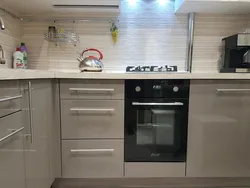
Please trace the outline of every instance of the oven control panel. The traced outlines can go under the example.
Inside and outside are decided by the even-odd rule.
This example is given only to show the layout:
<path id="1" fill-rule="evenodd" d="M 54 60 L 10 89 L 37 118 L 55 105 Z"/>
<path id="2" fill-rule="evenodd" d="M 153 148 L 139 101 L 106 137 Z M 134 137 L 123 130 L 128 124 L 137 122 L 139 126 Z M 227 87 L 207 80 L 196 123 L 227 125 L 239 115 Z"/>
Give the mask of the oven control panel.
<path id="1" fill-rule="evenodd" d="M 126 98 L 155 98 L 153 97 L 160 98 L 188 98 L 189 96 L 189 91 L 190 81 L 188 80 L 126 80 L 125 83 L 125 94 Z"/>

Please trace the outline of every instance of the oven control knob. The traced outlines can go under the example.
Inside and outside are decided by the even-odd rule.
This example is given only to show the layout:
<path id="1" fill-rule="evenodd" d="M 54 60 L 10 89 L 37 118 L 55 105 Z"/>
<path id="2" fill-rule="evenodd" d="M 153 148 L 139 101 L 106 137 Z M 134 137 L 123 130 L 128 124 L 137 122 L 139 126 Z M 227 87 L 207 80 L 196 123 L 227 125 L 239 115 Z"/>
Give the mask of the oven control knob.
<path id="1" fill-rule="evenodd" d="M 138 85 L 135 89 L 136 92 L 140 92 L 141 91 L 141 87 L 139 86 Z"/>
<path id="2" fill-rule="evenodd" d="M 179 90 L 179 87 L 175 86 L 174 88 L 173 86 L 173 91 L 176 92 L 180 91 Z"/>

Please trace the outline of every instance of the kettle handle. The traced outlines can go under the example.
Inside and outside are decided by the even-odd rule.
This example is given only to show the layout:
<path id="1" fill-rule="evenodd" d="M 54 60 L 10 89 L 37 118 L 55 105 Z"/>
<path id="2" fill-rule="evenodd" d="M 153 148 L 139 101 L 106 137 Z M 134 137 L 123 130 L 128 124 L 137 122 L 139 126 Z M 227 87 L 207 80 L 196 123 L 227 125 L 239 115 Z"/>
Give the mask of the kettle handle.
<path id="1" fill-rule="evenodd" d="M 100 56 L 99 59 L 100 60 L 104 59 L 103 58 L 103 56 L 102 52 L 94 48 L 91 48 L 87 49 L 82 52 L 82 57 L 84 53 L 88 51 L 94 51 L 98 52 Z"/>

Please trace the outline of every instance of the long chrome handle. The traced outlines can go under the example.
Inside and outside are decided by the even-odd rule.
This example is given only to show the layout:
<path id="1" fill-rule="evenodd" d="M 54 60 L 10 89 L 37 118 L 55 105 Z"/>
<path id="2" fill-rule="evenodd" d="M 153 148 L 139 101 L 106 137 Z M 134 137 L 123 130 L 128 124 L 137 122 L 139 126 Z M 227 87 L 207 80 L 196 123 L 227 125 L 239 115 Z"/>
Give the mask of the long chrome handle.
<path id="1" fill-rule="evenodd" d="M 70 108 L 70 111 L 83 111 L 88 112 L 86 111 L 93 112 L 110 112 L 110 113 L 115 111 L 115 109 L 100 109 L 86 108 Z"/>
<path id="2" fill-rule="evenodd" d="M 69 88 L 70 91 L 85 91 L 100 92 L 114 92 L 115 89 L 111 88 Z"/>
<path id="3" fill-rule="evenodd" d="M 185 105 L 181 102 L 167 103 L 146 103 L 132 102 L 132 105 L 137 106 L 147 106 L 145 105 L 150 106 L 181 106 Z"/>
<path id="4" fill-rule="evenodd" d="M 30 138 L 30 142 L 33 143 L 33 111 L 32 107 L 33 109 L 32 98 L 32 84 L 29 80 L 28 84 L 29 100 L 29 110 L 30 126 L 30 135 L 29 133 Z"/>
<path id="5" fill-rule="evenodd" d="M 12 100 L 22 98 L 22 95 L 18 95 L 16 96 L 3 98 L 0 99 L 0 102 L 3 102 Z"/>
<path id="6" fill-rule="evenodd" d="M 25 128 L 23 127 L 15 131 L 0 139 L 0 143 L 11 137 L 20 132 Z"/>
<path id="7" fill-rule="evenodd" d="M 114 149 L 71 149 L 71 151 L 70 149 L 71 153 L 81 153 L 86 152 L 84 153 L 88 152 L 86 153 L 93 152 L 114 152 Z"/>
<path id="8" fill-rule="evenodd" d="M 224 92 L 250 92 L 250 89 L 217 89 L 217 92 L 221 92 L 219 93 Z"/>

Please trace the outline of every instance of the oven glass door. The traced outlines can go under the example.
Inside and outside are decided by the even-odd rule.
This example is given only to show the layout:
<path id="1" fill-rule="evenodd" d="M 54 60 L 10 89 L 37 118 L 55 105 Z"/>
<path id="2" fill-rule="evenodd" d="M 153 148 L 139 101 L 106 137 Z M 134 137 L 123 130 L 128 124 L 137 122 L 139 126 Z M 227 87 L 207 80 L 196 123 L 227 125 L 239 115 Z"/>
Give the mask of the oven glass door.
<path id="1" fill-rule="evenodd" d="M 178 100 L 162 100 L 160 99 L 152 101 L 152 100 L 143 99 L 143 101 L 133 100 L 128 100 L 126 112 L 125 139 L 125 161 L 177 161 L 185 161 L 186 149 L 187 125 L 187 101 L 182 99 Z"/>

